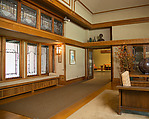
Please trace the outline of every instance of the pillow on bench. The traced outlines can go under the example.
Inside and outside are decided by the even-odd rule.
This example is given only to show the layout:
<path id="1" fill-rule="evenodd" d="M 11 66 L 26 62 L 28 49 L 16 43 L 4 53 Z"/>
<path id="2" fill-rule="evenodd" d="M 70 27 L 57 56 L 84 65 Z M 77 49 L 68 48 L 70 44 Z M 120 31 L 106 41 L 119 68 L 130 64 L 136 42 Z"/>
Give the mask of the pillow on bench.
<path id="1" fill-rule="evenodd" d="M 130 78 L 129 75 L 129 71 L 124 71 L 126 72 L 122 73 L 122 80 L 123 86 L 131 86 Z"/>

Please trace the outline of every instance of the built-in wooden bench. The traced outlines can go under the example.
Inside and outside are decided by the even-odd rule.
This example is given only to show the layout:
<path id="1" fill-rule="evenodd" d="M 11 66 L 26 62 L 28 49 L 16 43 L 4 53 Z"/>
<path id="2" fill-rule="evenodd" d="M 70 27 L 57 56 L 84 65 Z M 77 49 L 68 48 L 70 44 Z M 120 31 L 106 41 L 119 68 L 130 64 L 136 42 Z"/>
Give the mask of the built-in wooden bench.
<path id="1" fill-rule="evenodd" d="M 17 81 L 4 82 L 0 83 L 0 99 L 16 95 L 28 92 L 34 92 L 36 90 L 52 86 L 57 85 L 58 85 L 58 78 L 60 77 L 56 76 L 43 76 L 41 77 L 31 78 L 16 80 Z"/>

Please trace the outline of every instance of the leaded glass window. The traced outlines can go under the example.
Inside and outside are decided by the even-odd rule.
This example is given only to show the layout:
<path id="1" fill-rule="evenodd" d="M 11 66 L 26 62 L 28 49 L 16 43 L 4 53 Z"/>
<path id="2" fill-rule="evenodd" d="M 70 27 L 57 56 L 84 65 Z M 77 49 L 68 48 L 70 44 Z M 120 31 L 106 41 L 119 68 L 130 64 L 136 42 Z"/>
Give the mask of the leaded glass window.
<path id="1" fill-rule="evenodd" d="M 51 17 L 46 15 L 42 13 L 41 14 L 41 29 L 44 30 L 52 32 L 52 18 Z"/>
<path id="2" fill-rule="evenodd" d="M 14 0 L 0 0 L 0 16 L 10 19 L 16 21 L 17 19 L 17 2 Z"/>
<path id="3" fill-rule="evenodd" d="M 21 23 L 35 27 L 36 27 L 36 19 L 37 11 L 29 7 L 22 4 L 21 5 Z"/>
<path id="4" fill-rule="evenodd" d="M 59 35 L 63 35 L 63 23 L 55 19 L 54 20 L 54 33 Z"/>
<path id="5" fill-rule="evenodd" d="M 19 48 L 20 50 L 20 45 L 19 41 L 11 40 L 6 40 L 6 60 L 5 58 L 6 64 L 6 70 L 5 74 L 6 76 L 4 77 L 8 78 L 19 77 L 20 75 L 20 62 L 19 64 L 20 60 L 20 55 Z"/>
<path id="6" fill-rule="evenodd" d="M 48 63 L 49 65 L 48 60 L 48 53 L 49 55 L 48 50 L 48 46 L 42 46 L 41 49 L 41 74 L 46 74 L 48 71 Z"/>
<path id="7" fill-rule="evenodd" d="M 35 44 L 28 43 L 27 46 L 27 73 L 28 77 L 30 75 L 37 75 L 37 45 Z"/>

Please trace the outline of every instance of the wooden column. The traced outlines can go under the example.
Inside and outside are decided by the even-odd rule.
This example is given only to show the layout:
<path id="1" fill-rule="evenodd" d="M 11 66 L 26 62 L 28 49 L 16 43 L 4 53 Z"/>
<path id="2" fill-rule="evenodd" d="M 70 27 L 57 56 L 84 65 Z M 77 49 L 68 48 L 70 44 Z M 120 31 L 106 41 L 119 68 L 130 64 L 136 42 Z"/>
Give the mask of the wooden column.
<path id="1" fill-rule="evenodd" d="M 2 70 L 2 81 L 6 80 L 5 79 L 5 57 L 6 45 L 6 41 L 5 37 L 3 37 L 1 38 L 2 42 L 1 41 L 2 45 L 2 66 L 1 64 L 2 68 L 1 67 Z"/>
<path id="2" fill-rule="evenodd" d="M 52 16 L 52 33 L 54 33 L 54 18 Z"/>
<path id="3" fill-rule="evenodd" d="M 56 45 L 54 45 L 54 51 L 51 52 L 54 52 L 54 67 L 55 67 L 53 71 L 55 74 L 56 72 L 56 62 L 57 64 L 56 56 L 57 58 L 56 51 Z"/>
<path id="4" fill-rule="evenodd" d="M 3 37 L 0 37 L 0 82 L 2 79 L 2 39 L 1 38 Z"/>
<path id="5" fill-rule="evenodd" d="M 25 68 L 25 63 L 24 65 L 25 59 L 25 55 L 24 57 L 25 51 L 25 43 L 22 39 L 22 41 L 20 41 L 20 76 L 21 78 L 25 78 L 25 72 L 24 74 Z"/>
<path id="6" fill-rule="evenodd" d="M 37 17 L 36 28 L 40 29 L 41 25 L 41 10 L 39 8 L 37 11 Z"/>
<path id="7" fill-rule="evenodd" d="M 17 10 L 17 22 L 20 23 L 21 23 L 21 2 L 18 1 Z"/>
<path id="8" fill-rule="evenodd" d="M 87 49 L 85 49 L 85 79 L 89 78 L 88 77 L 88 69 L 87 56 Z"/>
<path id="9" fill-rule="evenodd" d="M 64 79 L 66 82 L 66 45 L 64 43 Z"/>
<path id="10" fill-rule="evenodd" d="M 40 76 L 41 76 L 41 44 L 40 42 L 37 46 L 37 75 Z"/>
<path id="11" fill-rule="evenodd" d="M 50 74 L 53 70 L 52 65 L 53 65 L 52 60 L 53 59 L 52 54 L 52 46 L 53 45 L 49 46 L 49 72 Z"/>
<path id="12" fill-rule="evenodd" d="M 25 75 L 25 79 L 27 76 L 27 42 L 25 42 L 25 53 L 24 51 L 25 55 L 25 74 L 24 72 Z"/>

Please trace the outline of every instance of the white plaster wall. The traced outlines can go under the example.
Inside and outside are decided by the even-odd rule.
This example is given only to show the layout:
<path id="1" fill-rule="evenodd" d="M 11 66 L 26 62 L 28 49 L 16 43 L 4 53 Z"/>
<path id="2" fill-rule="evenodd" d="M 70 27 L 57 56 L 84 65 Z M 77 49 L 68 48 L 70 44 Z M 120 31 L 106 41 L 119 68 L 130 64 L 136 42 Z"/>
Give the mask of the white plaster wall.
<path id="1" fill-rule="evenodd" d="M 149 23 L 142 23 L 138 24 L 133 24 L 127 25 L 117 26 L 113 26 L 112 28 L 112 32 L 113 40 L 117 40 L 130 39 L 134 39 L 145 38 L 149 38 Z M 119 65 L 115 60 L 114 58 L 114 78 L 118 78 L 120 77 L 119 72 Z M 114 47 L 113 51 L 114 49 L 113 54 L 115 58 L 114 52 L 116 51 Z"/>
<path id="2" fill-rule="evenodd" d="M 81 77 L 85 76 L 85 49 L 80 48 L 67 45 L 66 46 L 66 81 Z M 74 65 L 70 65 L 69 62 L 69 52 L 70 48 L 71 50 L 75 50 L 76 54 L 76 64 Z"/>
<path id="3" fill-rule="evenodd" d="M 98 23 L 113 21 L 128 19 L 138 18 L 145 17 L 149 17 L 149 6 L 145 6 L 147 7 L 142 7 L 130 9 L 121 10 L 110 12 L 102 13 L 94 15 L 93 16 L 93 24 Z"/>
<path id="4" fill-rule="evenodd" d="M 94 36 L 97 41 L 97 36 L 99 36 L 99 34 L 103 34 L 103 38 L 105 41 L 109 41 L 110 39 L 110 28 L 104 28 L 106 29 L 102 29 L 90 30 L 89 32 L 88 39 L 91 38 L 92 38 L 93 40 Z"/>
<path id="5" fill-rule="evenodd" d="M 56 74 L 60 75 L 64 75 L 64 45 L 62 45 L 62 62 L 60 63 L 58 63 L 58 55 L 56 55 L 55 59 L 56 57 L 55 62 L 55 69 L 56 67 L 55 71 L 56 69 Z"/>
<path id="6" fill-rule="evenodd" d="M 88 38 L 88 30 L 86 30 L 83 28 L 71 22 L 65 22 L 64 25 L 64 36 L 71 39 L 82 42 L 86 42 Z"/>
<path id="7" fill-rule="evenodd" d="M 93 19 L 92 21 L 92 16 L 93 16 L 85 7 L 80 4 L 80 2 L 76 1 L 75 4 L 75 12 L 85 19 L 91 23 L 92 23 Z"/>
<path id="8" fill-rule="evenodd" d="M 130 39 L 145 38 L 149 38 L 149 23 L 141 23 L 137 24 L 126 25 L 118 26 L 113 26 L 112 28 L 112 32 L 113 40 L 117 40 Z"/>

